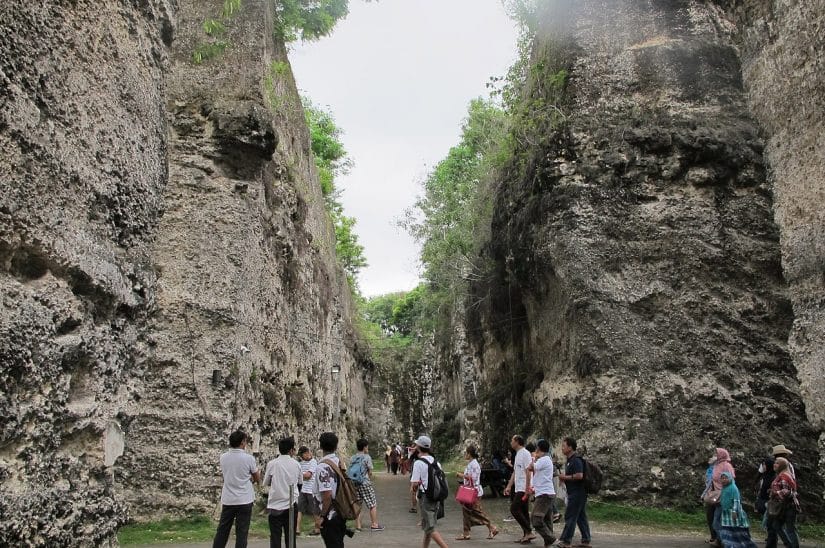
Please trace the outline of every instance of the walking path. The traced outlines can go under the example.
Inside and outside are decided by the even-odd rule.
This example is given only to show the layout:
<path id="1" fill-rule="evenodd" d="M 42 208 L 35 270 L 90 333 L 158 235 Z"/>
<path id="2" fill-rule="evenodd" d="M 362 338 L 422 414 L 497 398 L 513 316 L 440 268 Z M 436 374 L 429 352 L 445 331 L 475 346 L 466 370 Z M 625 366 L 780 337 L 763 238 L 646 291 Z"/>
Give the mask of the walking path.
<path id="1" fill-rule="evenodd" d="M 380 532 L 369 532 L 369 518 L 363 519 L 364 530 L 351 539 L 345 539 L 345 545 L 354 547 L 365 546 L 379 548 L 409 547 L 416 548 L 421 546 L 423 533 L 417 525 L 418 515 L 409 512 L 409 476 L 394 476 L 381 472 L 376 474 L 379 520 L 387 528 Z M 438 528 L 451 548 L 491 548 L 497 546 L 515 546 L 514 541 L 521 537 L 521 530 L 515 522 L 502 522 L 509 514 L 507 501 L 503 499 L 483 499 L 483 506 L 501 532 L 493 540 L 486 540 L 487 530 L 483 527 L 473 527 L 471 540 L 465 541 L 454 540 L 462 531 L 461 510 L 453 500 L 448 501 L 445 519 L 439 520 Z M 625 534 L 617 531 L 606 531 L 597 524 L 593 528 L 593 544 L 596 548 L 607 547 L 616 548 L 647 547 L 702 548 L 707 546 L 701 534 L 677 536 L 648 534 L 644 535 Z M 318 537 L 301 536 L 297 539 L 296 548 L 323 548 L 323 541 Z M 212 543 L 191 543 L 187 544 L 169 544 L 145 546 L 143 548 L 210 548 Z M 269 546 L 268 539 L 250 539 L 249 548 L 265 548 Z M 822 548 L 822 544 L 803 544 L 801 548 Z M 529 545 L 539 548 L 543 545 L 539 537 Z M 555 524 L 555 532 L 558 537 L 561 524 Z M 228 547 L 234 546 L 234 529 Z"/>

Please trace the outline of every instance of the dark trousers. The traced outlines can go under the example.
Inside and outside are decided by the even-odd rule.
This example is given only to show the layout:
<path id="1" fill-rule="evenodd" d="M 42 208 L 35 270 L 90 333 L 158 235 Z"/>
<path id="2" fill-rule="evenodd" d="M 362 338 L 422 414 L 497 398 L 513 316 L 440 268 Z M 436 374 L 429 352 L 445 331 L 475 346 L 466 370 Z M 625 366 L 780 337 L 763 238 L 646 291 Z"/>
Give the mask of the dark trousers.
<path id="1" fill-rule="evenodd" d="M 707 524 L 710 534 L 710 538 L 712 541 L 717 539 L 717 533 L 714 527 L 715 505 L 705 504 L 706 520 Z"/>
<path id="2" fill-rule="evenodd" d="M 346 533 L 346 521 L 336 514 L 332 519 L 325 519 L 321 526 L 321 536 L 324 542 L 326 548 L 344 548 L 344 537 Z"/>
<path id="3" fill-rule="evenodd" d="M 784 514 L 776 518 L 768 517 L 767 524 L 767 531 L 766 548 L 776 548 L 778 544 L 778 540 L 781 539 L 784 545 L 789 548 L 799 548 L 799 541 L 795 526 L 797 511 L 793 508 L 789 508 L 785 510 Z"/>
<path id="4" fill-rule="evenodd" d="M 552 516 L 554 512 L 554 508 L 555 496 L 547 495 L 540 495 L 535 499 L 531 516 L 531 523 L 536 532 L 542 537 L 546 546 L 551 545 L 556 539 L 553 534 Z"/>
<path id="5" fill-rule="evenodd" d="M 281 548 L 281 537 L 283 536 L 286 548 L 290 547 L 290 539 L 294 538 L 297 524 L 297 505 L 293 506 L 293 521 L 290 525 L 289 514 L 289 510 L 279 511 L 274 511 L 270 510 L 268 521 L 270 533 L 270 548 Z"/>
<path id="6" fill-rule="evenodd" d="M 399 463 L 397 462 L 391 462 L 390 467 L 391 465 L 391 470 L 394 475 L 397 475 L 399 467 Z"/>
<path id="7" fill-rule="evenodd" d="M 247 548 L 249 528 L 251 519 L 253 503 L 242 505 L 223 505 L 219 523 L 213 543 L 213 548 L 225 548 L 228 541 L 231 529 L 234 521 L 236 539 L 235 548 Z"/>
<path id="8" fill-rule="evenodd" d="M 586 512 L 587 494 L 584 492 L 576 492 L 572 493 L 568 492 L 567 504 L 564 517 L 565 523 L 563 531 L 560 540 L 566 543 L 571 543 L 577 525 L 581 533 L 582 542 L 588 542 L 592 539 Z"/>
<path id="9" fill-rule="evenodd" d="M 529 503 L 527 500 L 523 500 L 524 496 L 524 492 L 515 492 L 511 500 L 510 511 L 512 515 L 521 527 L 525 536 L 532 532 L 532 528 L 529 515 Z"/>

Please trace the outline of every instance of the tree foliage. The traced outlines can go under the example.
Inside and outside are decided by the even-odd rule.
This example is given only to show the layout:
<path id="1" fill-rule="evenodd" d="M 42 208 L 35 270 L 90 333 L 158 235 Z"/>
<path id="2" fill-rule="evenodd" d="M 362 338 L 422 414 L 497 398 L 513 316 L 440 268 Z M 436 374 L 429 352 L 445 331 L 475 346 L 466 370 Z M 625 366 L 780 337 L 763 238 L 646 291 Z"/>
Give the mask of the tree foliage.
<path id="1" fill-rule="evenodd" d="M 275 30 L 277 35 L 286 42 L 291 42 L 300 39 L 306 41 L 313 41 L 330 34 L 336 23 L 348 14 L 348 0 L 276 0 L 276 11 L 277 21 Z"/>
<path id="2" fill-rule="evenodd" d="M 312 152 L 318 172 L 321 189 L 327 211 L 332 220 L 336 238 L 336 255 L 339 262 L 346 272 L 351 288 L 357 288 L 356 280 L 359 271 L 368 264 L 361 244 L 355 231 L 356 220 L 344 214 L 339 192 L 334 185 L 337 177 L 347 172 L 352 165 L 341 139 L 342 133 L 331 113 L 313 105 L 309 100 L 304 99 L 304 108 L 307 124 L 310 132 Z"/>

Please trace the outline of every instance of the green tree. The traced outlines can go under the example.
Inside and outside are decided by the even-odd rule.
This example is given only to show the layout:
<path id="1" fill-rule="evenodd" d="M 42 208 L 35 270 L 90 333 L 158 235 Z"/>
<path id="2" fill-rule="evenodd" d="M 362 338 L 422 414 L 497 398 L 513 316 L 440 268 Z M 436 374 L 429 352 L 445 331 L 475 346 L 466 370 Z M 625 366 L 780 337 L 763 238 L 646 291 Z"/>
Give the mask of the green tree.
<path id="1" fill-rule="evenodd" d="M 275 31 L 277 35 L 286 42 L 291 42 L 300 39 L 306 41 L 316 40 L 331 33 L 336 23 L 348 14 L 348 0 L 276 0 L 276 13 L 277 19 Z"/>

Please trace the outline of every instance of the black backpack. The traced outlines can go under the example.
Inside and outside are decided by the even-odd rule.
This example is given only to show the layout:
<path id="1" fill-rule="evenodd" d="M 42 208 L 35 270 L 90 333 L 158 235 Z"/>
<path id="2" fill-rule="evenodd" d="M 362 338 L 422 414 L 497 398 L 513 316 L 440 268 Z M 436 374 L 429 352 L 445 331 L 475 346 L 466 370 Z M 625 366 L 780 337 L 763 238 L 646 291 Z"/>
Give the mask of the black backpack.
<path id="1" fill-rule="evenodd" d="M 584 466 L 583 487 L 588 494 L 598 494 L 602 486 L 604 477 L 603 473 L 600 467 L 589 459 L 585 459 L 581 456 Z"/>
<path id="2" fill-rule="evenodd" d="M 428 484 L 424 494 L 429 501 L 436 502 L 440 502 L 445 500 L 448 496 L 448 484 L 443 470 L 434 457 L 431 464 L 425 459 L 421 459 L 428 465 Z"/>

